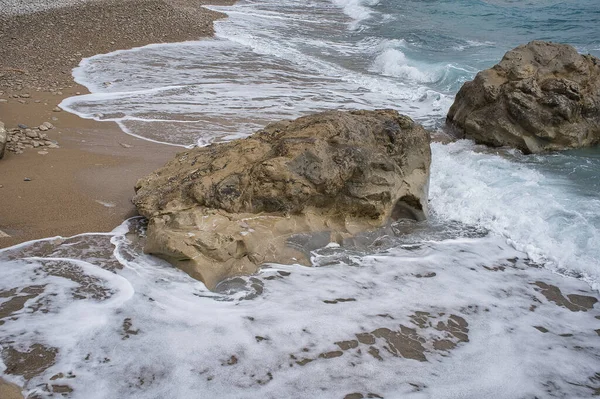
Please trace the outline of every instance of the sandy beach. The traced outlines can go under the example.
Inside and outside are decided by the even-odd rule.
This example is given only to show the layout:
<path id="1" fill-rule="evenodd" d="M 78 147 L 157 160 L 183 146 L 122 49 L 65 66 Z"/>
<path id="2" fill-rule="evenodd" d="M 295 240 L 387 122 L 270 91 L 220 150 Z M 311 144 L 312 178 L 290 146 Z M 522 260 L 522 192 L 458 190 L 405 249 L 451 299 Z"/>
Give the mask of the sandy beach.
<path id="1" fill-rule="evenodd" d="M 92 231 L 109 231 L 136 212 L 130 201 L 136 179 L 165 163 L 179 148 L 155 144 L 126 135 L 114 123 L 85 120 L 55 108 L 65 98 L 87 91 L 72 81 L 71 71 L 84 57 L 153 43 L 192 40 L 213 35 L 212 22 L 223 15 L 200 7 L 205 1 L 158 1 L 154 0 L 110 1 L 77 1 L 35 2 L 13 1 L 2 3 L 0 18 L 0 102 L 0 119 L 10 131 L 20 124 L 31 128 L 49 121 L 55 128 L 46 132 L 49 139 L 58 142 L 59 149 L 30 148 L 19 154 L 8 151 L 0 162 L 0 194 L 3 204 L 0 213 L 0 248 L 29 240 L 58 235 L 65 236 Z M 209 3 L 228 4 L 228 1 L 215 0 Z"/>
<path id="2" fill-rule="evenodd" d="M 212 22 L 223 15 L 200 7 L 204 4 L 230 4 L 228 0 L 198 1 L 175 0 L 171 1 L 151 0 L 71 1 L 56 2 L 3 1 L 0 5 L 0 118 L 8 130 L 20 125 L 35 127 L 49 120 L 56 127 L 47 132 L 49 140 L 57 141 L 60 148 L 47 149 L 31 148 L 18 155 L 7 150 L 0 164 L 0 233 L 0 248 L 35 239 L 60 235 L 67 236 L 90 231 L 110 231 L 136 212 L 130 201 L 136 179 L 165 163 L 179 148 L 159 145 L 124 134 L 115 123 L 85 120 L 67 112 L 57 112 L 56 107 L 64 98 L 87 92 L 86 88 L 74 83 L 70 72 L 84 57 L 153 43 L 192 40 L 213 35 Z M 0 379 L 0 398 L 11 399 L 22 397 L 19 388 Z"/>

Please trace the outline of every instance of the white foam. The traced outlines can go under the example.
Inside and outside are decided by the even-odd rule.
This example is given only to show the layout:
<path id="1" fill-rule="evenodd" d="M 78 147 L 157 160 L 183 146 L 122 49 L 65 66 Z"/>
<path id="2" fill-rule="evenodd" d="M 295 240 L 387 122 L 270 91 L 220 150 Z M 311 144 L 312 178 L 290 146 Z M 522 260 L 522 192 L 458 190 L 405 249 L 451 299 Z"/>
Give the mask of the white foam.
<path id="1" fill-rule="evenodd" d="M 359 23 L 371 17 L 374 11 L 371 7 L 375 6 L 379 4 L 379 0 L 332 0 L 333 4 L 337 6 L 342 8 L 345 14 L 352 18 L 354 21 L 351 25 L 351 29 L 356 29 Z"/>
<path id="2" fill-rule="evenodd" d="M 270 265 L 253 277 L 241 279 L 238 289 L 219 294 L 207 291 L 203 285 L 163 262 L 143 254 L 122 226 L 110 235 L 88 235 L 53 241 L 44 240 L 0 251 L 0 290 L 37 285 L 44 291 L 0 325 L 0 346 L 26 350 L 33 342 L 59 348 L 55 364 L 26 384 L 26 392 L 45 396 L 44 387 L 56 384 L 72 386 L 71 398 L 156 397 L 186 398 L 198 395 L 225 398 L 258 397 L 266 398 L 299 397 L 339 398 L 353 392 L 374 393 L 384 397 L 487 398 L 544 397 L 549 380 L 556 396 L 583 397 L 592 392 L 586 386 L 595 372 L 600 351 L 592 313 L 570 311 L 547 301 L 535 288 L 532 282 L 558 283 L 565 294 L 586 291 L 584 282 L 562 278 L 542 269 L 529 267 L 520 260 L 505 260 L 523 256 L 496 237 L 422 240 L 366 254 L 333 247 L 326 248 L 313 255 L 318 267 Z M 396 332 L 402 325 L 414 329 L 422 341 L 427 362 L 393 356 L 380 337 L 374 344 L 383 360 L 368 355 L 369 345 L 361 344 L 327 360 L 318 355 L 338 350 L 337 342 L 357 339 L 355 334 L 386 328 Z M 446 321 L 451 313 L 461 317 L 468 323 L 468 340 L 451 350 L 434 350 L 433 339 L 456 339 L 433 326 Z M 423 329 L 414 323 L 414 311 L 430 312 L 431 319 Z M 125 267 L 113 274 L 99 258 L 106 256 L 117 260 Z M 91 287 L 105 296 L 94 297 L 87 290 Z M 532 326 L 543 326 L 551 332 L 543 334 Z M 297 362 L 303 359 L 315 359 L 302 367 Z M 14 382 L 23 384 L 25 380 L 4 375 Z M 494 272 L 483 266 L 506 268 Z M 50 255 L 28 256 L 42 251 Z M 574 333 L 568 339 L 557 334 Z"/>
<path id="3" fill-rule="evenodd" d="M 544 263 L 550 268 L 582 277 L 595 287 L 600 289 L 600 220 L 598 216 L 600 201 L 584 193 L 577 193 L 583 183 L 571 178 L 573 165 L 587 160 L 566 154 L 557 154 L 535 158 L 523 156 L 516 152 L 494 153 L 465 140 L 446 145 L 433 142 L 430 196 L 431 208 L 441 217 L 483 227 L 506 237 L 515 248 L 526 252 L 534 261 Z M 552 162 L 556 163 L 555 170 L 545 170 Z"/>
<path id="4" fill-rule="evenodd" d="M 404 53 L 398 49 L 388 48 L 375 58 L 374 69 L 378 72 L 386 76 L 390 76 L 400 78 L 409 81 L 422 83 L 429 82 L 433 82 L 439 79 L 435 74 L 429 74 L 414 66 L 409 65 L 409 63 Z"/>

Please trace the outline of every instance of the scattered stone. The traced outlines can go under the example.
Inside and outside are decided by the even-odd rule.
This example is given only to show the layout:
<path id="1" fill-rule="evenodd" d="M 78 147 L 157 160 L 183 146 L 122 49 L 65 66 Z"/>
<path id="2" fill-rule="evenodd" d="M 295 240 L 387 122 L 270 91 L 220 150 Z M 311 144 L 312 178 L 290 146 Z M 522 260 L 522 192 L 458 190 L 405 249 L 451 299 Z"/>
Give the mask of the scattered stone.
<path id="1" fill-rule="evenodd" d="M 6 99 L 0 99 L 0 103 L 6 103 L 9 101 Z"/>
<path id="2" fill-rule="evenodd" d="M 58 106 L 54 108 L 53 111 L 54 112 L 60 112 L 62 111 L 61 108 L 59 108 Z"/>
<path id="3" fill-rule="evenodd" d="M 23 178 L 25 179 L 23 180 L 27 182 L 32 180 L 29 178 Z"/>
<path id="4" fill-rule="evenodd" d="M 38 151 L 38 154 L 43 155 L 47 155 L 48 153 L 48 151 Z"/>
<path id="5" fill-rule="evenodd" d="M 46 134 L 40 131 L 27 128 L 23 129 L 15 128 L 16 129 L 5 130 L 7 135 L 5 149 L 16 154 L 21 154 L 25 148 L 38 148 L 42 147 L 55 148 L 59 148 L 56 141 L 49 140 Z M 52 125 L 46 122 L 44 126 Z"/>
<path id="6" fill-rule="evenodd" d="M 128 144 L 119 142 L 120 145 L 125 148 L 132 148 L 133 146 Z"/>
<path id="7" fill-rule="evenodd" d="M 33 139 L 38 138 L 39 136 L 37 132 L 33 130 L 29 129 L 27 129 L 26 132 L 26 136 Z"/>
<path id="8" fill-rule="evenodd" d="M 26 93 L 27 94 L 21 94 L 20 97 L 23 98 L 30 98 L 30 94 Z"/>
<path id="9" fill-rule="evenodd" d="M 19 99 L 18 102 L 22 104 L 26 104 L 27 102 L 25 100 Z"/>
<path id="10" fill-rule="evenodd" d="M 17 126 L 21 129 L 28 129 L 28 126 L 23 124 L 18 124 Z"/>
<path id="11" fill-rule="evenodd" d="M 41 131 L 46 131 L 49 129 L 46 127 L 47 126 L 41 125 L 37 128 Z"/>
<path id="12" fill-rule="evenodd" d="M 600 59 L 590 55 L 581 55 L 571 45 L 533 41 L 507 52 L 500 63 L 489 69 L 479 72 L 473 81 L 465 83 L 456 96 L 455 101 L 447 114 L 447 122 L 463 133 L 465 137 L 493 147 L 508 146 L 517 148 L 527 153 L 593 146 L 600 143 Z"/>
<path id="13" fill-rule="evenodd" d="M 55 127 L 49 122 L 45 122 L 41 125 L 44 126 L 48 129 L 52 129 Z"/>

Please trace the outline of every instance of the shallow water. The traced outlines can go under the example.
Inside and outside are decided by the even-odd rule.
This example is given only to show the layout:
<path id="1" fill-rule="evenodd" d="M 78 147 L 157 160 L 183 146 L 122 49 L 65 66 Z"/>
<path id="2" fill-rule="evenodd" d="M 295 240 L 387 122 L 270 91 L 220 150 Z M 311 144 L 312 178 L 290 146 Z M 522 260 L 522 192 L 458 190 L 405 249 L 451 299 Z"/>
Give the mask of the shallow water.
<path id="1" fill-rule="evenodd" d="M 68 386 L 73 397 L 192 397 L 202 392 L 205 397 L 343 397 L 350 393 L 396 398 L 477 398 L 590 397 L 600 389 L 599 305 L 594 306 L 600 282 L 600 149 L 525 156 L 514 150 L 491 150 L 464 140 L 448 144 L 432 143 L 430 218 L 426 223 L 399 223 L 384 232 L 313 252 L 314 267 L 267 265 L 258 275 L 226 281 L 216 293 L 166 264 L 141 253 L 144 227 L 138 220 L 129 221 L 110 234 L 92 234 L 66 239 L 43 240 L 0 251 L 0 344 L 6 377 L 45 397 Z M 146 47 L 87 58 L 73 73 L 77 81 L 87 86 L 93 94 L 66 99 L 60 106 L 83 117 L 117 121 L 125 132 L 158 142 L 185 146 L 243 137 L 271 121 L 326 109 L 395 108 L 433 129 L 440 126 L 458 88 L 478 71 L 496 63 L 507 50 L 533 39 L 568 42 L 584 52 L 600 55 L 600 8 L 595 1 L 417 0 L 313 0 L 302 2 L 243 1 L 231 7 L 213 7 L 230 15 L 216 24 L 216 39 Z M 13 367 L 28 356 L 50 359 L 34 372 Z"/>
<path id="2" fill-rule="evenodd" d="M 1 251 L 0 297 L 28 299 L 0 325 L 2 354 L 9 370 L 19 370 L 19 360 L 47 359 L 43 373 L 30 379 L 26 388 L 44 397 L 67 385 L 78 398 L 132 397 L 141 398 L 178 397 L 305 397 L 340 398 L 352 393 L 375 394 L 381 397 L 444 398 L 589 397 L 599 386 L 597 367 L 600 355 L 600 341 L 597 334 L 599 312 L 587 284 L 577 279 L 566 279 L 533 264 L 499 238 L 458 224 L 451 230 L 429 224 L 396 225 L 392 236 L 382 237 L 358 251 L 330 246 L 314 253 L 315 267 L 268 265 L 255 276 L 237 278 L 221 284 L 216 293 L 160 260 L 142 254 L 138 241 L 141 225 L 133 219 L 111 234 L 93 234 L 66 239 L 48 239 Z M 8 301 L 0 298 L 0 308 Z"/>

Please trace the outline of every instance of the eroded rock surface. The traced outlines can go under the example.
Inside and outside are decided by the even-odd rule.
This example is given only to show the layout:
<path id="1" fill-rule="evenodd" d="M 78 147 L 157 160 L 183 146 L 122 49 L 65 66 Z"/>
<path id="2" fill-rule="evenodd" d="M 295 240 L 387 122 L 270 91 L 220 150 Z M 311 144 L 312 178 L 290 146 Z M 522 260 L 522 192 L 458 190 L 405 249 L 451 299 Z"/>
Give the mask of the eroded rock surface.
<path id="1" fill-rule="evenodd" d="M 390 110 L 375 111 L 327 112 L 269 125 L 248 138 L 194 149 L 178 154 L 176 158 L 154 173 L 138 181 L 134 201 L 140 213 L 149 219 L 145 251 L 163 257 L 213 289 L 220 280 L 233 275 L 253 273 L 264 262 L 309 264 L 307 249 L 323 246 L 332 241 L 338 242 L 359 232 L 379 227 L 390 219 L 407 218 L 422 220 L 426 214 L 430 158 L 429 133 L 409 118 Z"/>
<path id="2" fill-rule="evenodd" d="M 490 146 L 501 146 L 506 145 L 517 148 L 527 153 L 591 146 L 600 143 L 600 60 L 590 55 L 581 55 L 570 45 L 533 41 L 507 52 L 500 63 L 489 69 L 479 72 L 473 81 L 465 83 L 458 93 L 447 117 L 447 122 L 463 133 L 465 137 Z"/>

